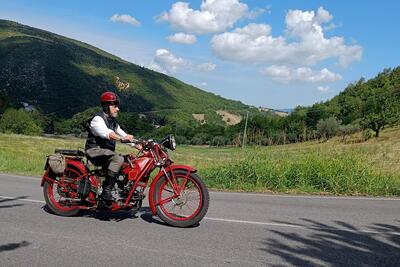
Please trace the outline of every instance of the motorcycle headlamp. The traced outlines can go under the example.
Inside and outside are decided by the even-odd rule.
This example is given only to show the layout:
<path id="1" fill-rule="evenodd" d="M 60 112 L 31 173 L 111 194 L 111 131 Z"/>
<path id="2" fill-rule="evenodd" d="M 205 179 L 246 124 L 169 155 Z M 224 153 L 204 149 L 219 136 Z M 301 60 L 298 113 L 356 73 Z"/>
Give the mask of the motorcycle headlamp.
<path id="1" fill-rule="evenodd" d="M 175 150 L 176 148 L 176 142 L 174 136 L 171 134 L 165 137 L 164 138 L 161 142 L 162 145 L 166 148 L 171 150 Z"/>

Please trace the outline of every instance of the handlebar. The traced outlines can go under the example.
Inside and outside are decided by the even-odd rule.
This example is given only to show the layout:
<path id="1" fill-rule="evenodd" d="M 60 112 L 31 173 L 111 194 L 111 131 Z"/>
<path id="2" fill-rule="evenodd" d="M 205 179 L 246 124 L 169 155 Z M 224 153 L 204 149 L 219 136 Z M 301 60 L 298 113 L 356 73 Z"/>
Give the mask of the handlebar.
<path id="1" fill-rule="evenodd" d="M 121 143 L 140 143 L 138 139 L 134 139 L 133 142 L 130 142 L 132 141 L 125 139 L 120 140 Z"/>
<path id="2" fill-rule="evenodd" d="M 134 139 L 133 142 L 131 142 L 128 140 L 120 140 L 120 142 L 129 145 L 134 146 L 138 144 L 141 144 L 143 148 L 143 150 L 147 150 L 146 151 L 150 150 L 154 142 L 152 139 L 147 140 L 139 139 Z"/>

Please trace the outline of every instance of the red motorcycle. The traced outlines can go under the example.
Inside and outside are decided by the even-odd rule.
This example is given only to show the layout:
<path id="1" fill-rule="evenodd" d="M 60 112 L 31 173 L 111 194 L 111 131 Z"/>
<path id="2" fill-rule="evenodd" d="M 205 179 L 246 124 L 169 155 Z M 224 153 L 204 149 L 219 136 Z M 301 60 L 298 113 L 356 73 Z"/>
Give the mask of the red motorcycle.
<path id="1" fill-rule="evenodd" d="M 120 172 L 114 189 L 112 193 L 115 200 L 110 208 L 111 211 L 124 210 L 139 210 L 145 197 L 145 190 L 148 184 L 152 171 L 159 167 L 159 173 L 153 178 L 148 191 L 148 199 L 150 208 L 153 215 L 157 215 L 167 224 L 178 227 L 188 227 L 200 222 L 207 212 L 209 204 L 209 193 L 205 184 L 196 173 L 196 169 L 186 165 L 174 165 L 168 154 L 166 149 L 175 150 L 176 144 L 173 135 L 169 135 L 159 143 L 152 140 L 138 140 L 134 143 L 140 143 L 143 148 L 140 157 L 132 154 L 124 155 L 125 161 Z M 66 164 L 65 170 L 61 174 L 57 174 L 52 171 L 47 160 L 41 184 L 43 188 L 44 196 L 47 206 L 53 213 L 63 216 L 76 216 L 80 210 L 95 210 L 101 208 L 101 202 L 98 197 L 101 193 L 101 184 L 106 172 L 100 167 L 90 167 L 83 151 L 79 150 L 56 150 L 55 152 L 65 156 Z"/>

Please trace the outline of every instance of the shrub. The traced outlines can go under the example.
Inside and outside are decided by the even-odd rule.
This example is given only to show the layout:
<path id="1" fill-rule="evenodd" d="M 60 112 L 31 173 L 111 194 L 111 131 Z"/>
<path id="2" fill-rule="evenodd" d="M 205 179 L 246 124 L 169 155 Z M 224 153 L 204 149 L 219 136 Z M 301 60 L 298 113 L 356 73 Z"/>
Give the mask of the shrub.
<path id="1" fill-rule="evenodd" d="M 203 143 L 202 139 L 199 137 L 196 136 L 192 138 L 190 142 L 191 145 L 202 145 Z"/>
<path id="2" fill-rule="evenodd" d="M 363 132 L 362 136 L 364 141 L 366 141 L 372 138 L 373 136 L 374 138 L 374 134 L 372 130 L 370 129 L 365 129 Z"/>
<path id="3" fill-rule="evenodd" d="M 216 146 L 225 146 L 227 144 L 228 140 L 223 136 L 216 136 L 212 139 L 211 144 L 211 145 Z"/>
<path id="4" fill-rule="evenodd" d="M 338 134 L 342 136 L 343 138 L 347 136 L 355 133 L 359 131 L 360 131 L 360 126 L 357 124 L 350 124 L 346 125 L 341 125 L 338 130 Z"/>
<path id="5" fill-rule="evenodd" d="M 0 128 L 2 132 L 9 133 L 21 134 L 30 135 L 39 135 L 44 131 L 37 123 L 33 117 L 32 114 L 22 109 L 17 110 L 15 109 L 8 109 L 3 115 L 0 121 Z"/>
<path id="6" fill-rule="evenodd" d="M 72 133 L 75 125 L 74 121 L 72 119 L 69 119 L 65 120 L 57 120 L 53 122 L 54 132 L 56 134 L 67 134 Z"/>
<path id="7" fill-rule="evenodd" d="M 188 144 L 190 143 L 188 139 L 185 136 L 177 135 L 176 134 L 175 138 L 177 145 L 184 144 Z"/>
<path id="8" fill-rule="evenodd" d="M 338 133 L 340 125 L 341 122 L 334 117 L 329 117 L 331 118 L 323 119 L 319 120 L 317 124 L 317 131 L 319 136 L 323 138 L 327 138 L 328 139 L 334 136 Z"/>

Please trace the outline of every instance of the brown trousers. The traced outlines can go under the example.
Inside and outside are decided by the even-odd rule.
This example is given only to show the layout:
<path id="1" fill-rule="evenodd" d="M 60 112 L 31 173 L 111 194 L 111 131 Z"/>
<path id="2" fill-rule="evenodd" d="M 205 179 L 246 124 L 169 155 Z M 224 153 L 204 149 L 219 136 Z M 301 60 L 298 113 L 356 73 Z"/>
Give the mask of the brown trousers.
<path id="1" fill-rule="evenodd" d="M 113 171 L 111 172 L 117 173 L 119 172 L 124 162 L 124 158 L 120 155 L 111 150 L 107 149 L 97 148 L 91 148 L 87 150 L 86 149 L 86 153 L 88 158 L 94 165 L 99 166 L 103 166 L 103 167 L 107 166 L 108 170 Z"/>

